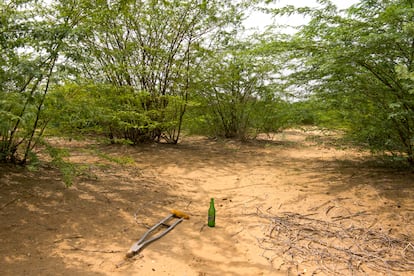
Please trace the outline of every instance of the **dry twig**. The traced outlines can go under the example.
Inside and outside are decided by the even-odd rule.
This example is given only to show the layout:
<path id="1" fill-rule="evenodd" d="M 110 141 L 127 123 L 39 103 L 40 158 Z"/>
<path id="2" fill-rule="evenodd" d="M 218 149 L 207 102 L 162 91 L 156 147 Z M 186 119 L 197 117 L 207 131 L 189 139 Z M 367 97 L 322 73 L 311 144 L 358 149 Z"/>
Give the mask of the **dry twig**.
<path id="1" fill-rule="evenodd" d="M 329 275 L 352 275 L 365 274 L 369 270 L 389 274 L 414 271 L 414 247 L 408 236 L 398 237 L 391 236 L 381 230 L 374 230 L 370 227 L 354 226 L 355 222 L 349 223 L 351 219 L 367 213 L 361 212 L 345 216 L 333 217 L 330 221 L 313 218 L 316 213 L 304 215 L 290 212 L 281 213 L 277 216 L 266 214 L 258 210 L 257 215 L 270 220 L 270 224 L 265 238 L 258 239 L 260 246 L 266 251 L 272 251 L 275 256 L 282 256 L 284 264 L 288 269 L 297 268 L 298 265 L 307 263 L 311 266 L 316 268 L 314 272 L 321 271 Z M 318 206 L 317 209 L 323 206 Z"/>

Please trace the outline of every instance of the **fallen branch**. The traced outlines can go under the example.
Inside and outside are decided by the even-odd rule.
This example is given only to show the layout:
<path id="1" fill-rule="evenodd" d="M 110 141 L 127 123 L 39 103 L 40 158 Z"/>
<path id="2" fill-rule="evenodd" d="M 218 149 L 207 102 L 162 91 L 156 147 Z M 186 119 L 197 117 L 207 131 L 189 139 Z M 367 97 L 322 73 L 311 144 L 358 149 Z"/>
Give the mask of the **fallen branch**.
<path id="1" fill-rule="evenodd" d="M 119 253 L 124 251 L 116 250 L 93 250 L 85 249 L 77 247 L 71 246 L 70 250 L 77 251 L 87 252 L 92 253 L 104 253 L 106 254 Z"/>
<path id="2" fill-rule="evenodd" d="M 14 199 L 4 204 L 0 207 L 0 210 L 2 210 L 7 207 L 7 206 L 12 204 L 19 199 L 17 198 Z"/>
<path id="3" fill-rule="evenodd" d="M 313 218 L 316 213 L 304 215 L 290 212 L 282 213 L 276 216 L 262 213 L 258 208 L 257 215 L 270 221 L 265 238 L 257 239 L 262 249 L 266 251 L 271 251 L 272 256 L 282 257 L 284 266 L 288 269 L 297 269 L 299 264 L 314 267 L 316 271 L 321 271 L 329 275 L 343 275 L 366 274 L 368 269 L 374 272 L 389 274 L 414 271 L 414 247 L 408 236 L 396 237 L 391 236 L 381 230 L 375 230 L 370 227 L 355 226 L 356 221 L 350 219 L 367 214 L 363 211 L 345 216 L 332 217 L 330 221 Z M 274 257 L 268 259 L 271 263 Z"/>

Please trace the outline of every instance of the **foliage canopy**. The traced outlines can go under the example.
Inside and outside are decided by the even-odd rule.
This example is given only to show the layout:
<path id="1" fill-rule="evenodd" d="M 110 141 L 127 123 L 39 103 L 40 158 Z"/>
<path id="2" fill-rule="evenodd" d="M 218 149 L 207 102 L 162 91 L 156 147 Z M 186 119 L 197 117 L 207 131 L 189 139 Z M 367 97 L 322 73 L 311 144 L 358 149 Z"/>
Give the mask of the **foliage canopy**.
<path id="1" fill-rule="evenodd" d="M 414 95 L 413 90 L 414 26 L 414 2 L 409 0 L 392 1 L 380 0 L 363 0 L 341 14 L 327 0 L 323 9 L 295 10 L 311 16 L 311 21 L 296 34 L 292 41 L 291 59 L 295 60 L 296 68 L 295 72 L 289 76 L 289 82 L 306 88 L 313 96 L 313 101 L 319 102 L 318 106 L 326 110 L 335 110 L 336 115 L 331 114 L 330 119 L 340 119 L 344 127 L 353 138 L 368 145 L 375 151 L 384 151 L 403 156 L 412 164 L 414 160 Z M 292 12 L 291 7 L 276 11 L 281 14 Z"/>
<path id="2" fill-rule="evenodd" d="M 310 22 L 293 35 L 282 35 L 275 27 L 260 33 L 247 33 L 242 21 L 250 10 L 266 7 L 271 1 L 130 0 L 74 0 L 38 1 L 1 1 L 0 34 L 0 161 L 25 163 L 34 158 L 34 147 L 45 142 L 41 139 L 47 126 L 70 134 L 89 132 L 104 134 L 114 142 L 121 139 L 133 144 L 163 140 L 169 143 L 178 143 L 183 127 L 194 133 L 245 139 L 263 131 L 272 132 L 297 123 L 323 123 L 342 128 L 354 139 L 367 145 L 374 151 L 392 153 L 414 164 L 414 5 L 412 0 L 364 0 L 344 11 L 340 11 L 328 0 L 319 0 L 320 8 L 296 8 L 292 6 L 268 10 L 275 15 L 301 13 L 310 18 Z"/>

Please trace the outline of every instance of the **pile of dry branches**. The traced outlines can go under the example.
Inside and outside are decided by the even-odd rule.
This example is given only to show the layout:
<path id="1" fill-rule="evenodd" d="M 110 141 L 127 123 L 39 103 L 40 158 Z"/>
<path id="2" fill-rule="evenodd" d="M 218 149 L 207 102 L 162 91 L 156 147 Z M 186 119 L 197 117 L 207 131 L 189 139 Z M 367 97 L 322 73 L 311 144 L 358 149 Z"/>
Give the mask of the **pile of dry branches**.
<path id="1" fill-rule="evenodd" d="M 273 215 L 265 214 L 258 209 L 258 215 L 271 221 L 265 237 L 258 239 L 261 247 L 265 250 L 268 260 L 273 261 L 276 257 L 282 258 L 283 262 L 279 268 L 285 267 L 289 270 L 295 270 L 299 274 L 305 266 L 314 269 L 313 274 L 320 272 L 330 275 L 356 275 L 377 272 L 391 274 L 414 271 L 414 244 L 407 235 L 402 235 L 394 238 L 383 230 L 366 227 L 356 225 L 355 217 L 364 215 L 364 211 L 347 216 L 332 217 L 326 220 L 318 219 L 316 213 L 304 215 L 288 212 Z"/>

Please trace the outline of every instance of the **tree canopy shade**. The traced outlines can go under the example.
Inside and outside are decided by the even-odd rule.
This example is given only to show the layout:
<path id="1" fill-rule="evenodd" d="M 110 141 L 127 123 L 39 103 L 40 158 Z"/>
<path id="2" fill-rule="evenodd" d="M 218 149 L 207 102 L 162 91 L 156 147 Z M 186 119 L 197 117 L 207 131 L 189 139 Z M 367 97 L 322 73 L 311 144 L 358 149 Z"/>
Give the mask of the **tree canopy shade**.
<path id="1" fill-rule="evenodd" d="M 410 0 L 389 1 L 385 0 L 362 0 L 342 14 L 338 13 L 335 7 L 328 1 L 322 1 L 325 5 L 323 9 L 303 9 L 295 10 L 311 16 L 312 20 L 297 33 L 292 41 L 291 59 L 295 61 L 295 72 L 288 77 L 292 84 L 301 85 L 311 91 L 317 101 L 324 103 L 325 107 L 339 111 L 344 124 L 351 135 L 358 140 L 367 143 L 374 151 L 386 151 L 397 155 L 402 154 L 412 165 L 414 161 L 414 96 L 413 85 L 414 33 L 414 1 Z M 276 13 L 287 13 L 294 12 L 292 6 L 278 11 Z"/>
<path id="2" fill-rule="evenodd" d="M 77 23 L 77 17 L 71 13 L 63 14 L 58 10 L 45 8 L 41 1 L 1 1 L 0 6 L 1 13 L 0 22 L 0 42 L 1 46 L 0 71 L 0 161 L 7 161 L 25 163 L 35 146 L 39 142 L 47 123 L 47 119 L 42 116 L 44 105 L 49 89 L 56 81 L 55 77 L 58 70 L 58 60 L 66 45 L 66 39 L 70 36 L 70 32 Z"/>
<path id="3" fill-rule="evenodd" d="M 241 20 L 240 14 L 244 6 L 233 1 L 201 1 L 197 0 L 149 1 L 130 0 L 126 1 L 95 1 L 92 5 L 91 1 L 75 1 L 73 7 L 88 14 L 79 30 L 79 37 L 73 45 L 78 57 L 83 57 L 79 67 L 84 74 L 80 77 L 91 83 L 100 83 L 111 85 L 115 91 L 120 87 L 129 87 L 138 94 L 147 94 L 146 101 L 140 103 L 145 111 L 151 113 L 150 120 L 142 126 L 141 121 L 135 125 L 133 117 L 124 121 L 123 129 L 116 125 L 108 125 L 111 135 L 122 136 L 134 142 L 164 138 L 168 142 L 177 143 L 180 133 L 189 95 L 193 88 L 193 74 L 201 58 L 202 48 L 214 42 L 216 38 L 228 25 Z"/>
<path id="4" fill-rule="evenodd" d="M 317 106 L 319 115 L 325 109 L 324 120 L 337 121 L 354 138 L 369 145 L 373 151 L 390 152 L 414 164 L 414 15 L 413 0 L 364 0 L 340 13 L 329 0 L 320 0 L 321 8 L 295 8 L 290 6 L 270 11 L 276 14 L 304 13 L 312 20 L 291 38 L 269 29 L 263 34 L 247 35 L 242 24 L 244 14 L 251 8 L 262 7 L 273 1 L 191 0 L 66 0 L 44 1 L 1 1 L 0 34 L 0 161 L 25 163 L 41 139 L 48 122 L 53 127 L 72 132 L 92 131 L 107 135 L 113 142 L 120 138 L 132 143 L 163 140 L 177 144 L 183 127 L 204 130 L 204 134 L 243 138 L 260 131 L 276 131 L 282 126 L 297 121 L 315 122 L 309 111 Z M 294 87 L 293 101 L 307 100 L 299 92 L 310 95 L 313 103 L 290 103 L 282 96 L 288 86 Z"/>
<path id="5" fill-rule="evenodd" d="M 71 114 L 76 107 L 63 108 L 59 104 L 55 114 L 62 114 L 53 125 L 65 125 L 67 129 L 77 130 L 86 126 L 107 134 L 112 139 L 126 139 L 133 143 L 164 140 L 171 143 L 177 143 L 184 120 L 184 116 L 190 100 L 194 116 L 197 112 L 204 112 L 196 123 L 207 117 L 210 124 L 208 128 L 216 135 L 223 135 L 227 137 L 243 137 L 252 126 L 252 117 L 257 121 L 263 121 L 257 115 L 259 106 L 255 104 L 257 99 L 273 99 L 268 88 L 264 98 L 264 81 L 270 82 L 270 76 L 276 69 L 269 60 L 259 59 L 260 54 L 254 43 L 238 42 L 244 30 L 242 23 L 243 12 L 255 1 L 140 1 L 103 1 L 90 5 L 89 1 L 77 1 L 85 6 L 77 7 L 81 12 L 88 14 L 75 33 L 78 37 L 73 44 L 69 54 L 76 57 L 79 73 L 76 85 L 68 84 L 56 90 L 56 96 L 68 103 L 76 99 L 85 99 L 76 105 L 87 107 L 87 100 L 93 104 L 91 111 L 75 113 L 77 118 L 69 118 L 73 125 L 63 124 L 68 118 L 64 110 Z M 260 108 L 261 114 L 268 109 Z M 191 122 L 185 126 L 195 126 Z M 78 115 L 89 116 L 80 118 Z"/>
<path id="6" fill-rule="evenodd" d="M 73 115 L 62 114 L 62 109 L 71 112 L 77 108 L 62 105 L 59 101 L 75 105 L 80 101 L 71 102 L 74 94 L 82 95 L 83 109 L 74 127 L 98 124 L 98 129 L 112 137 L 125 138 L 137 142 L 157 140 L 161 137 L 174 144 L 178 141 L 189 94 L 194 91 L 193 73 L 197 70 L 205 48 L 216 40 L 229 24 L 240 22 L 242 12 L 249 2 L 219 1 L 141 1 L 137 0 L 121 1 L 89 1 L 83 0 L 63 1 L 29 1 L 2 1 L 1 34 L 1 123 L 0 144 L 1 160 L 25 163 L 30 152 L 39 141 L 49 120 L 60 121 L 67 128 L 71 128 L 63 121 L 70 118 L 73 123 Z M 51 87 L 56 96 L 49 99 L 46 113 L 44 104 Z M 86 118 L 81 116 L 94 116 Z"/>
<path id="7" fill-rule="evenodd" d="M 198 82 L 197 87 L 198 116 L 193 117 L 193 123 L 206 127 L 204 134 L 224 137 L 245 139 L 253 136 L 259 132 L 268 131 L 278 131 L 281 125 L 280 120 L 274 120 L 279 107 L 281 88 L 274 84 L 275 75 L 280 69 L 280 65 L 273 60 L 273 56 L 266 55 L 261 42 L 251 37 L 247 42 L 237 36 L 239 30 L 236 26 L 233 32 L 222 34 L 222 39 L 220 44 L 206 55 L 202 63 L 203 71 L 197 75 Z"/>

